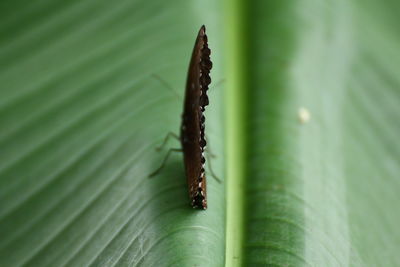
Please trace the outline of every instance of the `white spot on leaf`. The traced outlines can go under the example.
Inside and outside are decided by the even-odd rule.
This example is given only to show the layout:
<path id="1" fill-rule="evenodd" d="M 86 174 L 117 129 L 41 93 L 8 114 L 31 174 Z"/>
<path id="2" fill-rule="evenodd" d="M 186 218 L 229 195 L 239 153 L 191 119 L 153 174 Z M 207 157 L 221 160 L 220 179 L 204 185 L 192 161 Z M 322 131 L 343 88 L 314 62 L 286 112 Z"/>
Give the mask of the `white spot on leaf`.
<path id="1" fill-rule="evenodd" d="M 307 111 L 309 110 L 303 107 L 301 107 L 300 109 L 299 107 L 298 113 L 298 117 L 301 124 L 305 124 L 306 123 L 311 119 L 311 115 L 309 111 Z"/>

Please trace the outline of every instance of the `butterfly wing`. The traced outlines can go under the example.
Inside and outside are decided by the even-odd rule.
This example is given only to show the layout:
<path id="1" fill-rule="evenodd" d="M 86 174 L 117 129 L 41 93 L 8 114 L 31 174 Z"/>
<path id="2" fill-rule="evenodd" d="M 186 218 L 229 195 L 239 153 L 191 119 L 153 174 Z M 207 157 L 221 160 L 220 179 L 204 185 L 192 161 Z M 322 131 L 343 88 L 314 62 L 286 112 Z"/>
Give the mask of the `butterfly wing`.
<path id="1" fill-rule="evenodd" d="M 210 60 L 210 50 L 208 47 L 204 24 L 200 29 L 195 43 L 189 67 L 185 93 L 184 108 L 181 129 L 181 139 L 184 155 L 185 170 L 187 179 L 189 194 L 193 208 L 203 209 L 207 209 L 206 180 L 204 166 L 205 161 L 204 154 L 204 150 L 206 143 L 204 131 L 205 129 L 205 118 L 203 113 L 208 102 L 207 90 L 211 80 L 209 74 L 213 64 Z"/>

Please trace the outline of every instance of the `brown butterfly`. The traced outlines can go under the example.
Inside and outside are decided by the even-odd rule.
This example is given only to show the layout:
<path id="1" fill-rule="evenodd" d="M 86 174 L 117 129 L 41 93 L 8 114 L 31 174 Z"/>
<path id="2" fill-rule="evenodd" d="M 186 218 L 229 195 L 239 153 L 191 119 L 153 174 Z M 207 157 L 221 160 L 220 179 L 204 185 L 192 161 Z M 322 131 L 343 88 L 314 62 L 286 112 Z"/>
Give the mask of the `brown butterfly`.
<path id="1" fill-rule="evenodd" d="M 212 65 L 210 58 L 211 51 L 208 47 L 208 42 L 204 24 L 200 29 L 197 36 L 193 50 L 189 67 L 186 86 L 181 128 L 180 137 L 170 133 L 164 141 L 163 145 L 169 136 L 173 136 L 179 139 L 183 149 L 170 149 L 161 167 L 154 172 L 149 176 L 155 175 L 163 167 L 171 151 L 178 151 L 183 152 L 184 158 L 185 171 L 187 180 L 189 195 L 192 207 L 198 209 L 207 209 L 207 200 L 206 181 L 204 164 L 205 164 L 204 150 L 206 145 L 205 132 L 205 117 L 203 113 L 209 102 L 207 94 L 208 87 L 211 83 L 210 72 Z"/>
<path id="2" fill-rule="evenodd" d="M 206 145 L 205 134 L 205 117 L 203 113 L 205 110 L 205 106 L 209 104 L 207 93 L 208 87 L 211 82 L 209 74 L 212 67 L 212 63 L 210 59 L 211 50 L 208 48 L 207 37 L 204 24 L 200 29 L 194 47 L 189 67 L 185 94 L 184 109 L 182 117 L 181 134 L 180 138 L 183 149 L 186 175 L 191 203 L 193 208 L 206 209 L 207 207 L 206 180 L 204 166 L 205 162 L 204 153 L 204 149 Z"/>

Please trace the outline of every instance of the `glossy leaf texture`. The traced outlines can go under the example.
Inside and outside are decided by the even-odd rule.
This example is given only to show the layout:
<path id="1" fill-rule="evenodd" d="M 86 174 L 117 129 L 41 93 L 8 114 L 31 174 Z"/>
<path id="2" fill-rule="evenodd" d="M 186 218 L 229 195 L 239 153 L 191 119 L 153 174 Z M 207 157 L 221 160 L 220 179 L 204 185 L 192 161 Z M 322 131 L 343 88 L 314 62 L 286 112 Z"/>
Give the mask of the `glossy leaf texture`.
<path id="1" fill-rule="evenodd" d="M 400 132 L 400 68 L 398 4 L 395 0 L 285 1 L 143 1 L 78 1 L 20 1 L 0 2 L 0 266 L 391 266 L 399 266 L 400 233 L 397 229 L 400 222 L 398 209 L 400 185 L 400 145 L 397 139 Z M 208 210 L 196 212 L 190 208 L 181 154 L 172 155 L 163 171 L 149 180 L 147 176 L 159 166 L 169 148 L 179 148 L 179 142 L 172 140 L 159 152 L 155 150 L 169 132 L 178 132 L 181 118 L 183 93 L 190 56 L 198 29 L 202 24 L 206 25 L 213 66 L 206 120 L 207 146 L 216 157 L 209 158 L 216 173 L 223 183 L 219 184 L 208 175 Z"/>
<path id="2" fill-rule="evenodd" d="M 241 109 L 247 122 L 231 121 L 230 128 L 241 132 L 242 146 L 236 150 L 230 146 L 228 155 L 239 154 L 244 156 L 231 159 L 228 163 L 228 180 L 234 172 L 232 164 L 245 161 L 236 180 L 228 184 L 228 205 L 243 207 L 243 218 L 238 224 L 232 209 L 228 208 L 228 227 L 234 234 L 228 240 L 242 240 L 240 247 L 231 245 L 227 255 L 228 266 L 399 266 L 400 233 L 397 229 L 400 221 L 398 209 L 400 184 L 400 144 L 397 140 L 400 132 L 400 83 L 399 22 L 395 11 L 400 7 L 397 1 L 311 1 L 263 1 L 237 2 L 238 10 L 246 10 L 243 27 L 235 34 L 248 41 L 240 47 L 234 47 L 241 56 L 235 74 L 243 71 L 240 88 L 230 83 L 242 97 L 238 99 L 232 98 L 230 104 Z M 238 201 L 229 192 L 242 192 Z M 240 93 L 244 86 L 248 89 L 245 93 Z"/>
<path id="3" fill-rule="evenodd" d="M 172 140 L 160 153 L 155 150 L 169 131 L 178 133 L 183 105 L 182 99 L 191 52 L 200 26 L 207 23 L 215 64 L 212 75 L 215 80 L 222 79 L 221 38 L 217 30 L 220 26 L 215 4 L 209 0 L 206 5 L 214 10 L 203 15 L 205 8 L 196 1 L 179 1 L 172 5 L 165 1 L 1 1 L 0 44 L 1 80 L 0 116 L 0 266 L 192 266 L 200 262 L 205 266 L 222 265 L 224 261 L 225 233 L 224 186 L 211 179 L 208 184 L 209 208 L 206 213 L 191 210 L 188 196 L 181 155 L 172 155 L 164 171 L 149 180 L 148 175 L 158 167 L 170 147 L 175 148 L 181 144 Z M 216 89 L 214 94 L 210 88 L 210 96 L 215 107 L 207 109 L 210 143 L 217 157 L 213 162 L 213 169 L 223 178 L 223 152 L 222 125 L 221 90 Z"/>

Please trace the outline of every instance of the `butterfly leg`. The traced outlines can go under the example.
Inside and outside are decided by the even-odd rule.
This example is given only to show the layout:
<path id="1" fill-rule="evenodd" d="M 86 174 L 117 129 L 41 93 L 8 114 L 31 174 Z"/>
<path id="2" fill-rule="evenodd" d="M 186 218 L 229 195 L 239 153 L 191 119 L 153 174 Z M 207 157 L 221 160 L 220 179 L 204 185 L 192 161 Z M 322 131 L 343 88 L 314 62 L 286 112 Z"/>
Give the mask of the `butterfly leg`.
<path id="1" fill-rule="evenodd" d="M 208 143 L 207 146 L 205 148 L 205 152 L 206 160 L 208 167 L 209 170 L 212 177 L 219 183 L 221 183 L 221 181 L 214 172 L 212 168 L 211 162 L 210 158 L 216 158 L 216 155 L 212 153 L 211 149 L 210 148 L 209 141 L 206 142 Z M 207 135 L 206 136 L 206 140 L 210 140 Z"/>
<path id="2" fill-rule="evenodd" d="M 169 157 L 172 152 L 183 152 L 183 151 L 180 147 L 179 149 L 177 148 L 172 148 L 171 150 L 170 148 L 166 155 L 164 159 L 159 168 L 158 168 L 150 174 L 149 175 L 148 177 L 150 178 L 156 175 L 164 168 L 167 161 Z"/>
<path id="3" fill-rule="evenodd" d="M 179 142 L 180 140 L 180 139 L 178 135 L 172 132 L 169 132 L 164 139 L 163 143 L 155 149 L 158 151 L 160 151 L 165 145 L 168 141 L 170 137 L 172 137 L 178 140 Z"/>
<path id="4" fill-rule="evenodd" d="M 207 142 L 207 146 L 205 148 L 206 153 L 208 153 L 211 158 L 216 158 L 216 155 L 212 152 L 209 144 L 209 140 L 210 140 L 207 135 L 208 134 L 205 134 Z"/>
<path id="5" fill-rule="evenodd" d="M 211 154 L 207 153 L 206 154 L 207 160 L 206 160 L 208 163 L 208 168 L 212 177 L 219 183 L 222 183 L 222 181 L 217 177 L 212 168 L 210 158 Z"/>

